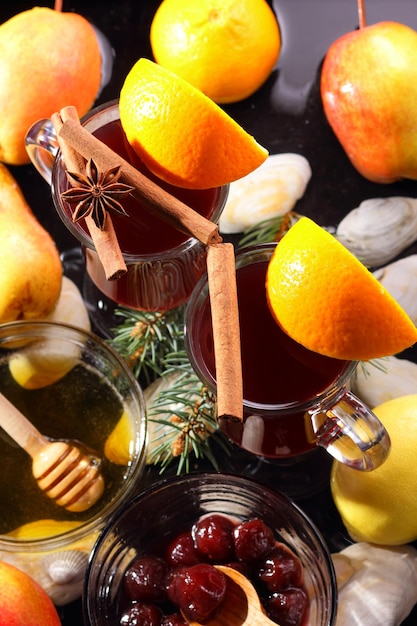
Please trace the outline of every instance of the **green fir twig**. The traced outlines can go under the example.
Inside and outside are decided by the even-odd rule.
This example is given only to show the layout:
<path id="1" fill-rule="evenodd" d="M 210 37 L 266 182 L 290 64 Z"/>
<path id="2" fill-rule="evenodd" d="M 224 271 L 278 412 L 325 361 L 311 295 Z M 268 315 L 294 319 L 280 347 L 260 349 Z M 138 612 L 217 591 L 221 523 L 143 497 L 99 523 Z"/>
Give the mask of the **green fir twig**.
<path id="1" fill-rule="evenodd" d="M 262 221 L 252 226 L 245 230 L 243 236 L 239 241 L 238 245 L 240 248 L 262 243 L 268 243 L 278 241 L 292 225 L 296 223 L 301 216 L 294 212 L 290 211 L 284 215 L 279 216 Z"/>
<path id="2" fill-rule="evenodd" d="M 159 465 L 162 474 L 173 462 L 177 463 L 177 474 L 190 471 L 192 460 L 208 460 L 215 469 L 219 469 L 218 460 L 211 444 L 216 444 L 221 454 L 230 456 L 230 445 L 218 426 L 216 414 L 215 396 L 197 377 L 184 353 L 177 353 L 167 356 L 167 368 L 162 377 L 171 376 L 172 380 L 168 387 L 160 391 L 148 408 L 148 420 L 154 424 L 152 440 L 152 447 L 148 462 Z"/>
<path id="3" fill-rule="evenodd" d="M 372 359 L 368 361 L 360 361 L 358 364 L 358 368 L 360 368 L 365 378 L 368 378 L 371 374 L 369 367 L 374 367 L 384 373 L 387 373 L 387 368 L 385 362 L 388 357 L 382 357 L 380 358 Z M 352 376 L 357 377 L 357 369 Z"/>
<path id="4" fill-rule="evenodd" d="M 161 389 L 147 402 L 148 423 L 152 423 L 148 458 L 148 462 L 159 466 L 161 474 L 173 463 L 177 462 L 177 474 L 190 471 L 192 460 L 206 459 L 214 468 L 218 470 L 218 461 L 212 445 L 215 443 L 218 450 L 222 455 L 230 455 L 230 444 L 218 427 L 214 394 L 205 387 L 194 372 L 184 347 L 184 307 L 162 313 L 137 311 L 120 307 L 114 312 L 123 321 L 113 329 L 114 337 L 110 341 L 115 350 L 125 359 L 135 376 L 144 382 L 146 396 L 148 387 L 170 377 L 167 385 L 161 385 Z"/>
<path id="5" fill-rule="evenodd" d="M 112 346 L 127 362 L 136 378 L 142 378 L 145 384 L 149 384 L 158 377 L 162 375 L 165 370 L 164 360 L 167 354 L 179 351 L 184 349 L 184 338 L 183 307 L 164 312 L 155 312 L 135 311 L 121 307 L 115 310 L 115 315 L 123 321 L 113 329 L 114 337 L 110 341 Z"/>

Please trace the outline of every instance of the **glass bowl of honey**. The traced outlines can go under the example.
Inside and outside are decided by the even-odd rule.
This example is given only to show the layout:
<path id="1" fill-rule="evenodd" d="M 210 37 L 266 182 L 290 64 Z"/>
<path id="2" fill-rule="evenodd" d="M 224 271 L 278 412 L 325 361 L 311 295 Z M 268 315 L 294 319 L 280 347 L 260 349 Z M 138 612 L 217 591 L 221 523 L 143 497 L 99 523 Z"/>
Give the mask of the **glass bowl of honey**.
<path id="1" fill-rule="evenodd" d="M 60 505 L 41 488 L 33 473 L 34 463 L 30 455 L 16 443 L 0 425 L 0 499 L 3 505 L 0 520 L 0 559 L 14 564 L 37 580 L 58 606 L 67 604 L 80 596 L 88 560 L 93 544 L 110 516 L 133 495 L 140 484 L 145 462 L 147 435 L 145 405 L 141 388 L 126 364 L 105 341 L 91 333 L 69 325 L 42 321 L 17 321 L 0 325 L 0 393 L 48 439 L 76 443 L 94 454 L 104 486 L 101 496 L 81 511 L 74 511 L 64 505 Z"/>

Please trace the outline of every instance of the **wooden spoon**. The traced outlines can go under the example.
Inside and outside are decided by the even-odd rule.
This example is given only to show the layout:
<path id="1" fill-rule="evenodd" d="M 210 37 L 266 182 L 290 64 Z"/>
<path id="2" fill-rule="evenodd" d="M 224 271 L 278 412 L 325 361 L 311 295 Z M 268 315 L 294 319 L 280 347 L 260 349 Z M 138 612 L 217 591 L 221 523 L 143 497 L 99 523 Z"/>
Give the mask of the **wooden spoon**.
<path id="1" fill-rule="evenodd" d="M 277 623 L 268 618 L 264 612 L 258 594 L 249 579 L 238 571 L 230 567 L 226 566 L 216 565 L 215 567 L 221 571 L 228 577 L 226 595 L 215 616 L 211 619 L 205 622 L 203 626 L 277 626 Z M 191 626 L 202 626 L 200 623 L 189 619 L 183 615 L 187 622 Z"/>
<path id="2" fill-rule="evenodd" d="M 41 434 L 33 425 L 4 395 L 0 393 L 0 425 L 11 437 L 22 448 L 31 456 L 33 461 L 32 468 L 33 474 L 40 488 L 59 505 L 70 511 L 77 512 L 85 511 L 98 501 L 104 490 L 104 480 L 100 473 L 101 460 L 78 443 L 76 445 L 68 441 L 51 440 Z"/>

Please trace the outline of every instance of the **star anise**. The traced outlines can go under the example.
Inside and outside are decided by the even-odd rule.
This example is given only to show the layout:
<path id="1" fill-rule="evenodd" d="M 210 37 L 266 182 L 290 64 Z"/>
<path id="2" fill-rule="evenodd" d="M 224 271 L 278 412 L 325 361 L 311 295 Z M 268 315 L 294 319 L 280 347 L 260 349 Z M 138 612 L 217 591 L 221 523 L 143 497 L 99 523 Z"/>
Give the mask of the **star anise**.
<path id="1" fill-rule="evenodd" d="M 71 204 L 76 204 L 72 217 L 74 222 L 91 215 L 97 227 L 103 230 L 106 222 L 107 213 L 111 213 L 128 216 L 118 199 L 133 191 L 133 186 L 118 182 L 120 175 L 120 166 L 114 167 L 103 173 L 99 172 L 92 158 L 87 162 L 85 175 L 67 171 L 67 176 L 73 187 L 62 193 L 61 197 Z"/>

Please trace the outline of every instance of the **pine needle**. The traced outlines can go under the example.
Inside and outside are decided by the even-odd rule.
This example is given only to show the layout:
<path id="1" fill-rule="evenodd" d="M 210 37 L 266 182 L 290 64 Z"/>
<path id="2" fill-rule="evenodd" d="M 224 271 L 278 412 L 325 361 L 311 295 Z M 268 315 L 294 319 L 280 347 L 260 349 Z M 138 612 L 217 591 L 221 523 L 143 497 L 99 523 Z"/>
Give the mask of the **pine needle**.
<path id="1" fill-rule="evenodd" d="M 284 215 L 282 215 L 262 221 L 251 227 L 246 230 L 239 242 L 239 247 L 244 247 L 261 243 L 267 243 L 279 241 L 291 226 L 296 223 L 301 216 L 294 212 L 292 210 Z"/>
<path id="2" fill-rule="evenodd" d="M 115 315 L 123 321 L 113 329 L 114 337 L 110 341 L 113 348 L 125 359 L 136 378 L 143 377 L 146 386 L 165 372 L 164 360 L 167 354 L 184 349 L 184 338 L 183 307 L 165 312 L 149 312 L 126 309 L 121 307 L 115 310 Z"/>
<path id="3" fill-rule="evenodd" d="M 194 461 L 206 459 L 217 471 L 219 467 L 218 460 L 213 448 L 214 443 L 220 454 L 230 456 L 230 444 L 219 428 L 216 416 L 215 395 L 204 386 L 195 373 L 187 356 L 184 345 L 184 307 L 165 312 L 150 312 L 136 311 L 119 307 L 114 313 L 123 320 L 113 331 L 114 335 L 113 339 L 109 340 L 114 349 L 125 359 L 136 378 L 140 379 L 144 388 L 159 378 L 175 374 L 175 378 L 168 388 L 161 389 L 147 409 L 148 421 L 157 425 L 154 429 L 149 462 L 159 466 L 160 474 L 173 464 L 177 462 L 177 474 L 190 471 Z"/>

